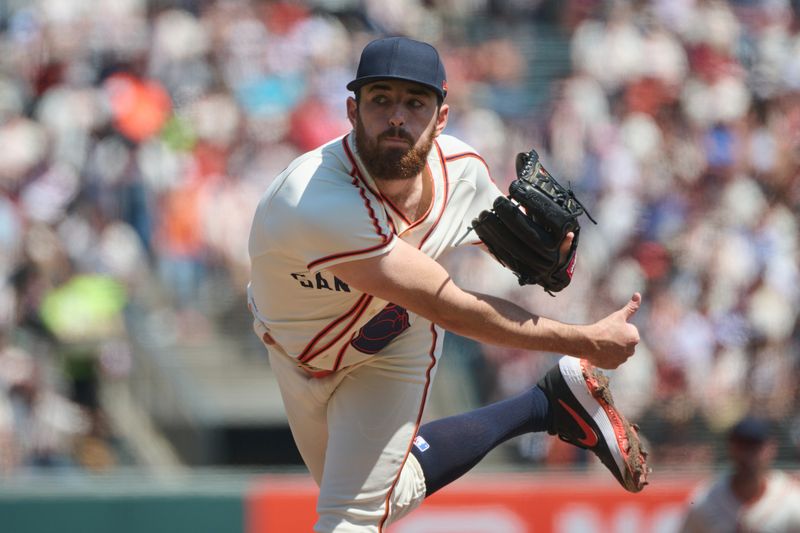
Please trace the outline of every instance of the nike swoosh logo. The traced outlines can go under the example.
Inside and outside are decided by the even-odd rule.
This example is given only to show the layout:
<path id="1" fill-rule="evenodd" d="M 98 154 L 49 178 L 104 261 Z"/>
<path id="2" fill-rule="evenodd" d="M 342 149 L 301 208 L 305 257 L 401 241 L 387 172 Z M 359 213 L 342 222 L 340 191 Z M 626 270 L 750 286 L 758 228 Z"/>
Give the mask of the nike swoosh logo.
<path id="1" fill-rule="evenodd" d="M 589 424 L 576 412 L 568 405 L 563 400 L 559 399 L 558 401 L 565 410 L 570 414 L 580 427 L 584 434 L 582 438 L 577 439 L 577 442 L 582 444 L 590 448 L 594 447 L 599 441 L 597 434 Z"/>

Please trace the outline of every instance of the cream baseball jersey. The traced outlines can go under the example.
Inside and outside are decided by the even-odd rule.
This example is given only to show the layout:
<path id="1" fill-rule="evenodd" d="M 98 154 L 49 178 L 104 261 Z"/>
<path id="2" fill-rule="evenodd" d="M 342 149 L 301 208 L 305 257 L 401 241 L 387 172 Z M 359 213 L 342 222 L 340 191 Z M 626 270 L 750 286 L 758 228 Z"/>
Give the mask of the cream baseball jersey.
<path id="1" fill-rule="evenodd" d="M 352 288 L 326 270 L 339 263 L 387 254 L 401 238 L 434 259 L 456 245 L 479 243 L 473 231 L 465 238 L 470 222 L 481 210 L 489 208 L 500 192 L 491 179 L 486 163 L 470 146 L 451 136 L 439 135 L 428 157 L 423 179 L 431 180 L 433 199 L 429 209 L 419 220 L 410 221 L 381 194 L 359 159 L 352 132 L 294 160 L 265 192 L 256 210 L 249 240 L 252 269 L 248 300 L 259 336 L 267 333 L 283 351 L 310 370 L 335 370 L 365 359 L 382 350 L 413 323 L 417 316 L 403 308 Z"/>

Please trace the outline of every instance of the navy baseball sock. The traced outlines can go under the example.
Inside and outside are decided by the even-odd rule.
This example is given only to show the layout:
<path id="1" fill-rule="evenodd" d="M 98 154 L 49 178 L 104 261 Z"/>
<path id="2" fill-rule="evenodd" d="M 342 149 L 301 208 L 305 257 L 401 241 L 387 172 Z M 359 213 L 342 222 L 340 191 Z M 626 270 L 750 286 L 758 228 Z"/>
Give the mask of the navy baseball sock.
<path id="1" fill-rule="evenodd" d="M 421 465 L 426 481 L 426 496 L 430 495 L 458 478 L 475 466 L 487 453 L 500 444 L 513 437 L 530 432 L 547 431 L 550 414 L 549 401 L 540 387 L 536 386 L 531 389 L 511 398 L 462 414 L 436 420 L 421 426 L 411 451 Z"/>

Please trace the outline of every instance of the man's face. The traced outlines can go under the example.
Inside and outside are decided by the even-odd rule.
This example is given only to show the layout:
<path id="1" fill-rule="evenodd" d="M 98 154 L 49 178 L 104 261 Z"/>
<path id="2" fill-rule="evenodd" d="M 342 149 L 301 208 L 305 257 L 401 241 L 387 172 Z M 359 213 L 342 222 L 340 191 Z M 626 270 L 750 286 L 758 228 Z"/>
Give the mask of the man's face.
<path id="1" fill-rule="evenodd" d="M 737 438 L 729 439 L 729 454 L 734 467 L 738 472 L 745 473 L 749 475 L 756 475 L 761 474 L 767 471 L 775 458 L 776 450 L 775 444 L 771 441 L 763 442 Z"/>
<path id="2" fill-rule="evenodd" d="M 376 179 L 393 180 L 413 178 L 423 170 L 434 139 L 441 133 L 447 122 L 448 109 L 446 105 L 439 106 L 434 92 L 418 84 L 395 80 L 384 80 L 365 85 L 360 90 L 360 98 L 357 104 L 353 98 L 348 99 L 348 117 L 355 129 L 356 145 L 360 156 L 370 174 Z"/>

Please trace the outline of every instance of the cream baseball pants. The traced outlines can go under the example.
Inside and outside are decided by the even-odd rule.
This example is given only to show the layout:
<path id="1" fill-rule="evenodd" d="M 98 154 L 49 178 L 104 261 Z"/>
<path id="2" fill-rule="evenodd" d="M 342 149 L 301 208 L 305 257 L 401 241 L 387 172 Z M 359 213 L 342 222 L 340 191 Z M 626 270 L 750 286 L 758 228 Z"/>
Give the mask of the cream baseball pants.
<path id="1" fill-rule="evenodd" d="M 321 378 L 315 378 L 298 366 L 297 361 L 275 346 L 268 346 L 270 364 L 278 382 L 293 437 L 303 459 L 320 489 L 317 505 L 318 518 L 313 531 L 320 533 L 377 533 L 421 504 L 425 496 L 425 480 L 420 467 L 410 450 L 419 425 L 444 340 L 444 332 L 419 316 L 411 326 L 380 352 L 363 361 Z"/>

